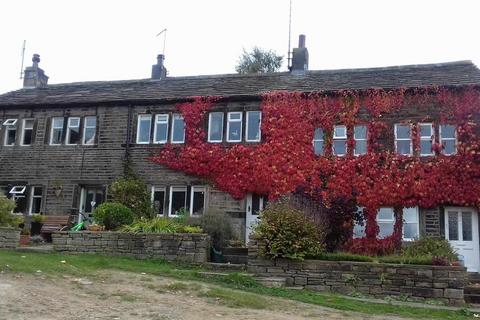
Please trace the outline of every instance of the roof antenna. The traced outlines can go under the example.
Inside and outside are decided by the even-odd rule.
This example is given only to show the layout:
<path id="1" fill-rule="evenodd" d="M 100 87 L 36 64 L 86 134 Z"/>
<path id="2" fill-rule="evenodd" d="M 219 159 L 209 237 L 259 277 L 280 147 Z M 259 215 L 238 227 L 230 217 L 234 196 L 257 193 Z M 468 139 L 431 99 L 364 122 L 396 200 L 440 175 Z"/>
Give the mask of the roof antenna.
<path id="1" fill-rule="evenodd" d="M 24 40 L 23 42 L 22 55 L 21 53 L 22 58 L 20 75 L 20 79 L 23 79 L 24 73 L 24 60 L 26 44 L 26 40 Z"/>
<path id="2" fill-rule="evenodd" d="M 292 0 L 290 0 L 289 3 L 289 24 L 288 39 L 288 43 L 287 62 L 287 66 L 288 70 L 291 70 L 291 59 L 292 61 L 291 54 L 292 54 L 291 49 L 291 22 L 292 4 Z"/>
<path id="3" fill-rule="evenodd" d="M 156 35 L 157 37 L 161 35 L 163 32 L 164 36 L 163 45 L 163 49 L 162 54 L 165 55 L 165 50 L 166 38 L 167 30 L 166 28 L 164 29 Z"/>

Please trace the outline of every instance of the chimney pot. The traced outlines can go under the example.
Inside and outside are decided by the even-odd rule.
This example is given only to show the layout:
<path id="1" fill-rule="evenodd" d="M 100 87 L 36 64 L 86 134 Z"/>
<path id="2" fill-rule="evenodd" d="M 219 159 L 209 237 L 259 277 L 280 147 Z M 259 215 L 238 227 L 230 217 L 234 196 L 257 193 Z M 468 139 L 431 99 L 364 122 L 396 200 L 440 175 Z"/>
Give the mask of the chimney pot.
<path id="1" fill-rule="evenodd" d="M 300 35 L 299 36 L 299 43 L 298 47 L 301 48 L 305 48 L 305 44 L 306 36 L 302 34 Z"/>
<path id="2" fill-rule="evenodd" d="M 154 79 L 162 79 L 166 78 L 167 72 L 167 70 L 164 65 L 165 56 L 163 54 L 159 54 L 158 56 L 157 54 L 157 64 L 152 66 L 152 73 L 151 78 Z"/>
<path id="3" fill-rule="evenodd" d="M 26 67 L 24 73 L 24 77 L 23 88 L 35 88 L 46 87 L 48 83 L 49 78 L 39 66 L 40 60 L 40 54 L 34 54 L 32 58 L 32 66 Z"/>
<path id="4" fill-rule="evenodd" d="M 299 41 L 298 48 L 294 48 L 292 54 L 293 52 L 292 59 L 292 64 L 290 68 L 291 73 L 294 74 L 305 74 L 308 69 L 309 57 L 308 50 L 305 46 L 305 42 L 306 36 L 302 34 L 302 35 L 299 36 Z"/>

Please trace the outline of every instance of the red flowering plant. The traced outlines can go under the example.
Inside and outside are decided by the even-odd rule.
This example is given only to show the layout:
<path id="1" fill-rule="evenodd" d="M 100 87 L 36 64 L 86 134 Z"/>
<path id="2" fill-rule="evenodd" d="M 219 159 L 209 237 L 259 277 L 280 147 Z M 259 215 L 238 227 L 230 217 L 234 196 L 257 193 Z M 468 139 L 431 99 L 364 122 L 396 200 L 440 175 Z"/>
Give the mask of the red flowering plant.
<path id="1" fill-rule="evenodd" d="M 151 157 L 151 161 L 190 174 L 206 178 L 218 188 L 229 193 L 236 199 L 243 199 L 248 192 L 266 195 L 273 199 L 300 189 L 322 202 L 327 207 L 336 199 L 350 199 L 365 208 L 366 236 L 361 239 L 350 239 L 346 244 L 351 252 L 374 255 L 390 253 L 400 247 L 402 234 L 401 208 L 417 206 L 429 208 L 441 205 L 480 206 L 480 141 L 478 135 L 479 129 L 480 89 L 472 86 L 459 88 L 433 87 L 406 89 L 372 89 L 360 91 L 345 90 L 334 92 L 319 92 L 308 94 L 296 92 L 272 92 L 264 95 L 260 106 L 262 113 L 262 143 L 249 145 L 241 144 L 224 145 L 208 143 L 203 125 L 206 116 L 219 98 L 198 97 L 177 106 L 184 116 L 186 128 L 186 143 L 182 146 L 167 144 L 159 153 Z M 404 112 L 408 114 L 412 108 L 424 115 L 420 122 L 451 123 L 457 126 L 457 151 L 455 155 L 443 156 L 441 140 L 432 141 L 432 148 L 435 156 L 419 157 L 419 134 L 414 122 L 412 132 L 413 156 L 399 155 L 389 150 L 388 145 L 393 139 L 391 123 L 386 119 Z M 378 209 L 383 206 L 395 207 L 396 220 L 393 235 L 383 239 L 377 239 L 379 229 L 376 220 Z M 343 157 L 332 156 L 332 129 L 335 124 L 346 125 L 349 133 L 347 137 L 347 155 Z M 353 156 L 355 141 L 351 132 L 354 125 L 368 123 L 368 151 L 365 155 Z M 324 156 L 315 156 L 312 146 L 314 128 L 321 128 L 325 131 L 324 144 Z"/>

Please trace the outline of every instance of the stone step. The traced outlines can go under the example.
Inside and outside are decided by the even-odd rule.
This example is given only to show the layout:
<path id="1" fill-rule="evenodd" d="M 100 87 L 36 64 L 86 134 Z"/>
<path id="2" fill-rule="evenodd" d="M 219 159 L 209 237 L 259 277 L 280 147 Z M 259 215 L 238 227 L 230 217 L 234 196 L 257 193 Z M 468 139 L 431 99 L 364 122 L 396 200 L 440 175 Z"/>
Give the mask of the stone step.
<path id="1" fill-rule="evenodd" d="M 474 285 L 469 285 L 464 288 L 464 293 L 467 294 L 479 294 L 480 296 L 480 285 L 476 284 L 472 284 Z"/>
<path id="2" fill-rule="evenodd" d="M 242 272 L 246 271 L 246 266 L 245 264 L 225 263 L 217 263 L 209 262 L 204 264 L 204 267 L 209 270 L 213 270 L 227 272 Z"/>
<path id="3" fill-rule="evenodd" d="M 465 301 L 466 303 L 475 304 L 479 304 L 480 302 L 480 294 L 469 294 L 465 293 L 464 296 Z"/>
<path id="4" fill-rule="evenodd" d="M 246 265 L 248 262 L 248 256 L 244 255 L 236 255 L 224 254 L 223 257 L 226 263 L 237 264 L 241 264 Z"/>
<path id="5" fill-rule="evenodd" d="M 279 288 L 286 287 L 286 280 L 285 278 L 277 277 L 255 277 L 256 281 L 263 285 L 267 287 L 275 288 Z"/>
<path id="6" fill-rule="evenodd" d="M 248 256 L 248 248 L 238 247 L 226 247 L 222 249 L 222 253 L 225 255 L 235 255 L 244 256 Z"/>

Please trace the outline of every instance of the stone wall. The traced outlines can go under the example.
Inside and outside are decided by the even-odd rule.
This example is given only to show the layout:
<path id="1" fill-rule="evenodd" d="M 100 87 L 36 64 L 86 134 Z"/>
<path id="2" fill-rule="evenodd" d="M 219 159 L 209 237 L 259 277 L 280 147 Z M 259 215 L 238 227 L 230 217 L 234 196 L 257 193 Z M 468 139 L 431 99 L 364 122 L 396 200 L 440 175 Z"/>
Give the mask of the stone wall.
<path id="1" fill-rule="evenodd" d="M 438 299 L 449 305 L 464 305 L 464 286 L 467 275 L 465 267 L 430 266 L 370 263 L 366 262 L 346 262 L 311 260 L 295 261 L 285 259 L 269 260 L 260 256 L 258 251 L 265 247 L 264 241 L 256 240 L 251 240 L 249 244 L 248 271 L 260 277 L 278 277 L 285 278 L 287 284 L 306 288 L 317 291 L 327 291 L 345 294 L 356 292 L 382 298 L 386 296 L 404 296 L 416 301 L 423 301 L 427 299 Z"/>
<path id="2" fill-rule="evenodd" d="M 4 227 L 0 227 L 0 248 L 11 249 L 15 249 L 18 247 L 20 235 L 20 230 L 15 228 Z"/>
<path id="3" fill-rule="evenodd" d="M 174 261 L 190 263 L 203 263 L 208 262 L 210 246 L 210 237 L 205 234 L 140 234 L 116 232 L 83 232 L 58 232 L 52 234 L 53 249 L 58 252 L 79 253 L 99 253 L 115 255 L 130 256 L 143 259 L 146 258 L 161 258 L 170 261 Z"/>

